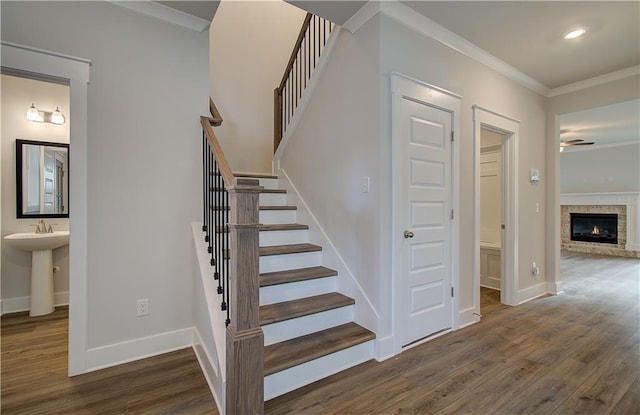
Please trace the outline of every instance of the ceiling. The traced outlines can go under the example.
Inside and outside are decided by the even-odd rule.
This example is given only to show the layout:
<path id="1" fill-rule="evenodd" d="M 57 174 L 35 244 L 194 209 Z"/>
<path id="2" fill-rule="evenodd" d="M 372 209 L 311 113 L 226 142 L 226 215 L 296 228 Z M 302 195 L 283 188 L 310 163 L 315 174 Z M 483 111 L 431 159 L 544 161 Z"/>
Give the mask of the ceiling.
<path id="1" fill-rule="evenodd" d="M 560 128 L 562 140 L 582 139 L 588 142 L 596 142 L 587 148 L 599 148 L 617 144 L 640 143 L 640 99 L 628 101 L 567 114 L 560 116 Z M 588 146 L 572 146 L 564 149 L 569 150 L 586 149 Z"/>
<path id="2" fill-rule="evenodd" d="M 198 1 L 182 0 L 178 0 L 176 1 L 153 1 L 155 2 L 171 8 L 207 21 L 211 22 L 219 4 L 220 0 L 202 0 Z"/>
<path id="3" fill-rule="evenodd" d="M 474 1 L 467 2 L 449 1 L 403 1 L 403 3 L 534 79 L 551 89 L 638 65 L 640 64 L 640 2 L 584 1 L 516 1 L 496 2 Z M 584 37 L 570 41 L 562 39 L 565 32 L 575 26 L 586 26 L 590 29 Z"/>

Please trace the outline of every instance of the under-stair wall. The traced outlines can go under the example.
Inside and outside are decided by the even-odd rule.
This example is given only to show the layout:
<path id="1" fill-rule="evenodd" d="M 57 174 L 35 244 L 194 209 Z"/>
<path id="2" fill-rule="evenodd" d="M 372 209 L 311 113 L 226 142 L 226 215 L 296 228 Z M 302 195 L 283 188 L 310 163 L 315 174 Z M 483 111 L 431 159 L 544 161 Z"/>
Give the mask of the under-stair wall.
<path id="1" fill-rule="evenodd" d="M 379 26 L 376 18 L 355 34 L 343 30 L 338 33 L 330 57 L 318 79 L 316 88 L 279 158 L 275 160 L 276 173 L 291 183 L 308 209 L 304 214 L 312 218 L 311 241 L 329 240 L 335 250 L 326 249 L 325 257 L 333 261 L 332 265 L 346 269 L 337 282 L 339 291 L 360 297 L 356 304 L 356 320 L 376 332 L 376 359 L 393 355 L 389 337 L 391 330 L 389 315 L 391 295 L 381 283 L 382 275 L 389 275 L 390 269 L 389 258 L 379 257 L 381 236 L 377 233 L 383 220 L 379 213 L 381 204 L 391 204 L 390 200 L 384 200 L 380 191 L 381 182 L 390 179 L 379 175 L 380 128 L 378 121 L 380 106 L 379 49 Z"/>

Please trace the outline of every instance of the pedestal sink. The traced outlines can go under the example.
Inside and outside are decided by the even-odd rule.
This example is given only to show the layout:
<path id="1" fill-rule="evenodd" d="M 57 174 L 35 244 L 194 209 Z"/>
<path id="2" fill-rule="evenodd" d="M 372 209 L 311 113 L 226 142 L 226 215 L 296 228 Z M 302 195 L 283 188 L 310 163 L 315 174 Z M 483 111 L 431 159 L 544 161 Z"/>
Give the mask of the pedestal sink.
<path id="1" fill-rule="evenodd" d="M 53 267 L 52 254 L 52 250 L 69 244 L 69 231 L 56 231 L 52 233 L 17 233 L 5 236 L 4 239 L 8 245 L 18 249 L 32 252 L 32 257 L 30 309 L 30 316 L 35 316 L 48 314 L 54 311 Z"/>

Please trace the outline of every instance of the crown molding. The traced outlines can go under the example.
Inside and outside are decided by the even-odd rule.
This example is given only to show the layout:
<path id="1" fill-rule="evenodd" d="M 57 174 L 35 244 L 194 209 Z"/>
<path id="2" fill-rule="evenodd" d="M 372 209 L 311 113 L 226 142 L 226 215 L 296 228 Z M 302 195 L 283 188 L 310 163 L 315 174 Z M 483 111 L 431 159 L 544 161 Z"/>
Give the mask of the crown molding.
<path id="1" fill-rule="evenodd" d="M 640 75 L 640 66 L 634 66 L 632 67 L 591 78 L 552 89 L 547 95 L 547 97 L 552 97 L 569 93 L 592 87 L 622 79 L 636 75 Z"/>
<path id="2" fill-rule="evenodd" d="M 188 14 L 164 5 L 149 0 L 145 1 L 124 1 L 106 0 L 113 4 L 123 7 L 141 14 L 146 15 L 199 32 L 202 32 L 208 28 L 211 22 Z"/>

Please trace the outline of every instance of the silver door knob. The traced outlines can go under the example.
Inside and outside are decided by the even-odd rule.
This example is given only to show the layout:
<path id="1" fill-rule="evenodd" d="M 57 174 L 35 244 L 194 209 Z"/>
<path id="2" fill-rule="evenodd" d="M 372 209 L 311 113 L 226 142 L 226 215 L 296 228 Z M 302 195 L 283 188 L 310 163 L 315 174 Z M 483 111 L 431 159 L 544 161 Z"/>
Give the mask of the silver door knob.
<path id="1" fill-rule="evenodd" d="M 409 239 L 407 238 L 412 238 L 414 237 L 414 233 L 410 231 L 406 230 L 404 232 L 404 238 Z"/>

